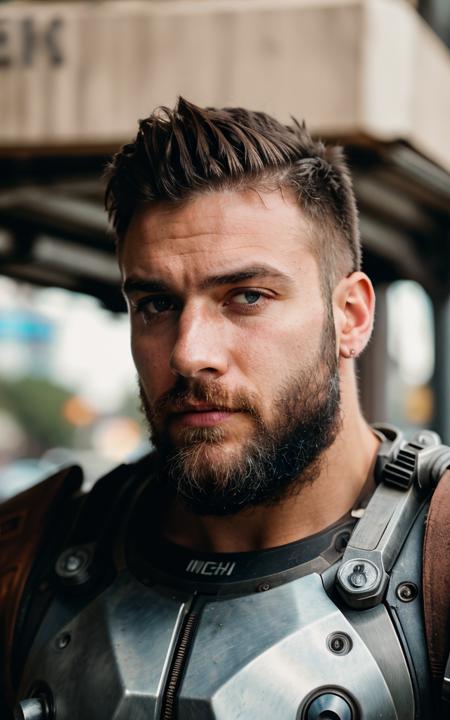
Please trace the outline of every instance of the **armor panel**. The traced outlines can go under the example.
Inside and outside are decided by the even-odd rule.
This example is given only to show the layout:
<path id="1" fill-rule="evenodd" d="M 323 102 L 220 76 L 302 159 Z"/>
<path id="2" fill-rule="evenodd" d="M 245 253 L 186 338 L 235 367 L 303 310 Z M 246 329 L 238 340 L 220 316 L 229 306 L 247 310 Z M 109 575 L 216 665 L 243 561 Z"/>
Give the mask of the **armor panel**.
<path id="1" fill-rule="evenodd" d="M 350 717 L 368 720 L 410 720 L 414 714 L 414 698 L 408 669 L 395 631 L 384 607 L 372 620 L 372 636 L 382 635 L 384 646 L 396 675 L 395 683 L 385 677 L 368 643 L 325 592 L 320 574 L 312 573 L 265 592 L 237 597 L 178 596 L 163 588 L 144 586 L 126 571 L 118 575 L 112 586 L 102 593 L 69 622 L 62 625 L 49 637 L 38 634 L 26 668 L 20 691 L 22 696 L 33 695 L 39 687 L 50 689 L 57 720 L 73 720 L 81 717 L 87 720 L 141 720 L 152 718 L 195 720 L 261 719 L 278 717 L 288 720 L 309 718 L 308 712 L 316 699 L 330 694 L 340 698 L 349 707 Z M 194 630 L 183 646 L 179 645 L 187 622 L 192 616 Z M 175 704 L 168 703 L 171 684 L 178 684 Z M 44 625 L 55 627 L 51 614 L 58 615 L 58 608 L 53 606 Z M 177 676 L 175 659 L 184 672 Z"/>

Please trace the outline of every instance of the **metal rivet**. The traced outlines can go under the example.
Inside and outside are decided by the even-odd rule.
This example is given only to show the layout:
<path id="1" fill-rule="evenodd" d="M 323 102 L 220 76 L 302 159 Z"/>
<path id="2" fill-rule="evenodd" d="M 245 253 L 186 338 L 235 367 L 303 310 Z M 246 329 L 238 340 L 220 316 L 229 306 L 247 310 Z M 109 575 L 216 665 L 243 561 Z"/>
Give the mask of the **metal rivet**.
<path id="1" fill-rule="evenodd" d="M 80 546 L 65 550 L 59 557 L 55 567 L 56 573 L 63 583 L 69 585 L 81 585 L 89 581 L 92 575 L 93 548 L 90 546 Z"/>
<path id="2" fill-rule="evenodd" d="M 353 645 L 350 636 L 345 633 L 341 632 L 336 632 L 329 635 L 326 642 L 328 648 L 333 654 L 340 655 L 344 655 L 348 654 L 351 650 Z"/>
<path id="3" fill-rule="evenodd" d="M 69 555 L 66 559 L 65 557 L 64 567 L 67 572 L 76 572 L 81 567 L 82 563 L 82 558 L 76 555 Z"/>
<path id="4" fill-rule="evenodd" d="M 66 648 L 69 644 L 71 640 L 71 636 L 70 633 L 64 633 L 57 637 L 56 642 L 56 647 L 61 650 Z"/>
<path id="5" fill-rule="evenodd" d="M 325 718 L 332 720 L 351 720 L 355 717 L 350 704 L 343 696 L 337 694 L 333 687 L 330 691 L 323 692 L 310 703 L 304 716 L 307 720 L 325 720 Z"/>
<path id="6" fill-rule="evenodd" d="M 348 544 L 350 537 L 350 533 L 346 531 L 338 534 L 335 540 L 335 548 L 337 552 L 343 552 L 346 548 Z"/>
<path id="7" fill-rule="evenodd" d="M 410 582 L 404 582 L 400 583 L 396 589 L 396 594 L 399 599 L 403 602 L 411 602 L 417 597 L 418 593 L 418 588 L 414 583 Z"/>
<path id="8" fill-rule="evenodd" d="M 361 558 L 355 558 L 355 559 L 344 562 L 339 569 L 338 574 L 338 582 L 347 593 L 356 594 L 366 593 L 369 591 L 374 591 L 378 586 L 380 582 L 380 573 L 375 564 L 367 559 Z"/>
<path id="9" fill-rule="evenodd" d="M 350 575 L 348 576 L 348 580 L 351 585 L 356 588 L 361 588 L 365 586 L 368 581 L 365 567 L 365 563 L 359 563 L 355 564 Z"/>
<path id="10" fill-rule="evenodd" d="M 262 584 L 258 585 L 257 590 L 259 592 L 264 592 L 269 590 L 271 586 L 270 585 L 269 583 L 260 583 Z"/>

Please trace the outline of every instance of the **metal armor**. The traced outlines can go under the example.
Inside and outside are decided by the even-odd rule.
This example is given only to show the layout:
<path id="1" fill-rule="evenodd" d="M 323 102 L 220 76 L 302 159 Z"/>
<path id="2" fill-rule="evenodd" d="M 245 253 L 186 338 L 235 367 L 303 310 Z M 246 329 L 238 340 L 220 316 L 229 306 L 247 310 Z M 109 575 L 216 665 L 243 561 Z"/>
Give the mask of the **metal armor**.
<path id="1" fill-rule="evenodd" d="M 12 666 L 17 698 L 15 717 L 30 720 L 256 720 L 407 720 L 431 718 L 430 687 L 421 600 L 421 552 L 425 516 L 432 486 L 450 463 L 450 454 L 434 433 L 423 431 L 407 444 L 394 428 L 378 428 L 382 441 L 376 468 L 377 485 L 366 507 L 342 520 L 313 538 L 259 553 L 208 555 L 172 546 L 151 535 L 162 501 L 151 488 L 146 462 L 122 469 L 101 483 L 64 519 L 65 539 L 51 542 L 35 566 L 31 584 L 18 616 Z"/>

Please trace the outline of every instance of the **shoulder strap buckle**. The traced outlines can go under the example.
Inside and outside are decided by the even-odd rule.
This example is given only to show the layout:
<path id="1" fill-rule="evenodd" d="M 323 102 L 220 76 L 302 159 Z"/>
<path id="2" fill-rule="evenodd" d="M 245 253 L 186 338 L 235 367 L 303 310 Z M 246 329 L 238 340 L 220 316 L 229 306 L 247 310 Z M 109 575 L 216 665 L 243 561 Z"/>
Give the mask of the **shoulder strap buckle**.
<path id="1" fill-rule="evenodd" d="M 393 427 L 375 426 L 375 430 L 383 436 L 376 467 L 377 487 L 353 533 L 344 554 L 336 579 L 337 589 L 349 606 L 355 608 L 373 607 L 381 602 L 389 581 L 389 573 L 408 534 L 426 495 L 426 491 L 431 489 L 439 480 L 446 468 L 450 466 L 450 448 L 440 444 L 440 438 L 436 433 L 426 430 L 415 433 L 409 442 L 404 441 L 402 434 Z"/>

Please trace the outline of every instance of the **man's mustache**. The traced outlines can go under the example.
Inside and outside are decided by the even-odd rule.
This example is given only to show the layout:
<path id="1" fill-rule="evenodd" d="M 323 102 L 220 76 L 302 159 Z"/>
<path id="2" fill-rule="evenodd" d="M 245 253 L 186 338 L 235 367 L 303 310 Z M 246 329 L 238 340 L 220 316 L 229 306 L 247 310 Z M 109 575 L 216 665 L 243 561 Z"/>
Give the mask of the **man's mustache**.
<path id="1" fill-rule="evenodd" d="M 152 413 L 155 419 L 163 418 L 170 414 L 184 411 L 187 405 L 203 403 L 222 410 L 246 412 L 252 415 L 259 415 L 254 406 L 255 399 L 240 391 L 231 394 L 226 389 L 215 381 L 205 383 L 204 381 L 192 380 L 188 382 L 183 378 L 179 378 L 174 386 L 164 393 L 155 403 L 152 408 Z"/>

